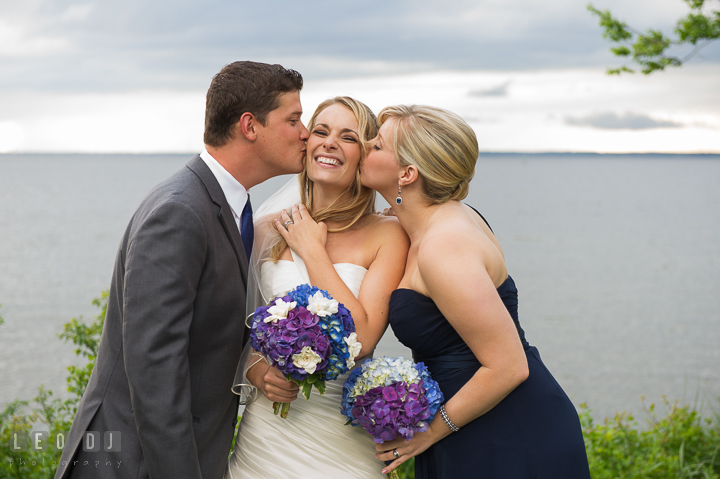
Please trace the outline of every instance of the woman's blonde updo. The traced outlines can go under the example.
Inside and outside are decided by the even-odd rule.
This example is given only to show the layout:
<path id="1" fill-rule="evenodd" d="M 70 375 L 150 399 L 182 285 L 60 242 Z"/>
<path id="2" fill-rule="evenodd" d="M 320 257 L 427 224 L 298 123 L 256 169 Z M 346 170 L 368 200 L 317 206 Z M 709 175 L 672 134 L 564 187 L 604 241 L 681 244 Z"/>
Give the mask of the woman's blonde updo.
<path id="1" fill-rule="evenodd" d="M 444 203 L 450 200 L 462 200 L 468 195 L 469 183 L 473 176 L 479 152 L 477 138 L 471 127 L 459 116 L 447 110 L 434 107 L 418 105 L 400 105 L 384 108 L 379 114 L 380 125 L 393 118 L 391 131 L 386 139 L 401 166 L 413 165 L 417 167 L 425 196 L 434 204 Z"/>
<path id="2" fill-rule="evenodd" d="M 327 232 L 339 232 L 350 228 L 361 218 L 367 214 L 373 213 L 375 208 L 375 191 L 360 184 L 360 170 L 357 168 L 353 182 L 348 188 L 349 196 L 343 195 L 334 203 L 312 214 L 313 194 L 313 181 L 307 176 L 307 164 L 303 170 L 298 176 L 301 187 L 301 199 L 303 204 L 309 205 L 308 209 L 315 221 L 330 221 L 341 224 L 335 228 L 329 228 Z M 376 116 L 368 106 L 359 101 L 347 96 L 340 96 L 326 100 L 318 105 L 308 124 L 308 131 L 312 132 L 318 115 L 327 108 L 333 105 L 338 104 L 352 111 L 358 123 L 359 144 L 361 156 L 359 164 L 366 158 L 368 149 L 368 141 L 374 138 L 377 134 L 379 127 Z M 281 236 L 279 241 L 272 249 L 271 256 L 273 261 L 277 261 L 287 246 L 285 241 Z M 305 162 L 309 161 L 306 156 Z"/>

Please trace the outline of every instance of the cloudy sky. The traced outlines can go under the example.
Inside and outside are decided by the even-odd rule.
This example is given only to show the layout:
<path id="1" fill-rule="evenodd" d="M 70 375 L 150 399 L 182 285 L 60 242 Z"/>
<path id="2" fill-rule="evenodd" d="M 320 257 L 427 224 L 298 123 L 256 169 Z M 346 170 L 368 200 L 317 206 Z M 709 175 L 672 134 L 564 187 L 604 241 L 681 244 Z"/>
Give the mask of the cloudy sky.
<path id="1" fill-rule="evenodd" d="M 458 0 L 310 1 L 174 0 L 139 1 L 0 0 L 0 152 L 47 151 L 82 152 L 190 152 L 201 148 L 204 93 L 213 75 L 225 64 L 242 58 L 277 63 L 299 70 L 307 80 L 302 100 L 308 114 L 321 99 L 337 94 L 353 94 L 377 110 L 390 103 L 428 103 L 456 110 L 477 130 L 483 151 L 617 151 L 720 152 L 720 41 L 710 45 L 683 68 L 650 76 L 606 77 L 604 68 L 618 64 L 585 2 L 574 0 Z M 682 0 L 595 0 L 595 7 L 608 9 L 637 29 L 658 28 L 671 32 L 676 19 L 689 11 Z M 690 48 L 678 48 L 677 55 L 682 57 Z"/>

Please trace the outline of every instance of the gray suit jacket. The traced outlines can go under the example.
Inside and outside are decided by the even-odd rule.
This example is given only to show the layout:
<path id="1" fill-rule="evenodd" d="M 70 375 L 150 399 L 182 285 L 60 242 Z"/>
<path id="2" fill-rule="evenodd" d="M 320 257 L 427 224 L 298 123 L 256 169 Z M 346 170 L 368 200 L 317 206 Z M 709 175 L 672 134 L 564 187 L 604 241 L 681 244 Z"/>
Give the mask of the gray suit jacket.
<path id="1" fill-rule="evenodd" d="M 241 238 L 230 208 L 216 179 L 202 159 L 196 155 L 184 168 L 154 189 L 142 203 L 130 221 L 118 251 L 98 357 L 86 391 L 81 400 L 55 478 L 191 478 L 222 479 L 236 421 L 238 402 L 230 390 L 240 356 L 244 337 L 245 297 L 248 265 Z M 92 431 L 100 434 L 91 438 L 87 433 Z"/>

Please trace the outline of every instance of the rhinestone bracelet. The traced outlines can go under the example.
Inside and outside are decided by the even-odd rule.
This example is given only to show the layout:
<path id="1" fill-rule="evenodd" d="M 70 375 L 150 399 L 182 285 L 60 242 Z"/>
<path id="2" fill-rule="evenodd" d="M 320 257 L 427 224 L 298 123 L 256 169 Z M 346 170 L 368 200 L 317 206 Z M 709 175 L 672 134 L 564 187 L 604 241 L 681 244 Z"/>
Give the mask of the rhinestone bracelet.
<path id="1" fill-rule="evenodd" d="M 459 427 L 456 426 L 449 418 L 446 412 L 444 404 L 440 406 L 439 411 L 443 420 L 448 427 L 449 427 L 452 432 L 456 432 L 459 431 Z"/>

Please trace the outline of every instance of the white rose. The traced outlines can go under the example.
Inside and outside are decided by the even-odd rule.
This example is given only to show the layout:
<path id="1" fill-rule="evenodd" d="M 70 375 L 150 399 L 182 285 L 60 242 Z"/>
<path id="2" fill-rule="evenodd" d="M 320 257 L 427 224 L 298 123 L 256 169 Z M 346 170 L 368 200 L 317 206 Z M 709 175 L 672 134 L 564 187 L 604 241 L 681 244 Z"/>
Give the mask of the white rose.
<path id="1" fill-rule="evenodd" d="M 322 357 L 313 351 L 309 346 L 305 346 L 299 354 L 294 354 L 292 358 L 293 360 L 293 364 L 297 367 L 305 370 L 309 374 L 313 374 L 316 370 L 317 364 L 322 361 Z"/>
<path id="2" fill-rule="evenodd" d="M 338 303 L 336 300 L 327 298 L 319 291 L 308 298 L 308 305 L 307 309 L 313 314 L 323 317 L 338 313 Z"/>
<path id="3" fill-rule="evenodd" d="M 290 311 L 296 307 L 296 302 L 286 302 L 282 299 L 278 298 L 275 303 L 275 305 L 270 307 L 267 311 L 272 315 L 264 319 L 264 323 L 272 322 L 274 323 L 281 319 L 285 319 Z"/>
<path id="4" fill-rule="evenodd" d="M 355 364 L 354 359 L 358 356 L 360 352 L 362 347 L 361 343 L 357 341 L 357 334 L 354 332 L 344 339 L 348 346 L 349 356 L 346 363 L 348 368 L 353 368 Z"/>

